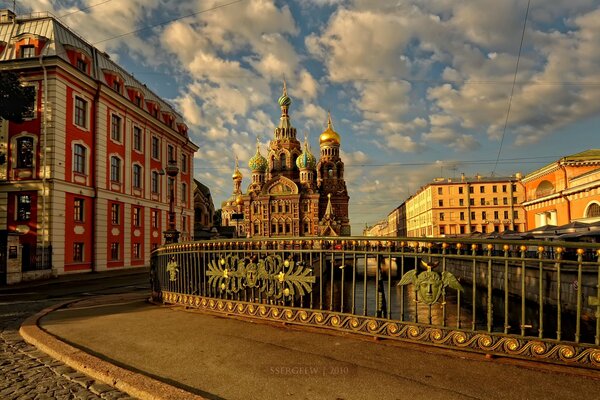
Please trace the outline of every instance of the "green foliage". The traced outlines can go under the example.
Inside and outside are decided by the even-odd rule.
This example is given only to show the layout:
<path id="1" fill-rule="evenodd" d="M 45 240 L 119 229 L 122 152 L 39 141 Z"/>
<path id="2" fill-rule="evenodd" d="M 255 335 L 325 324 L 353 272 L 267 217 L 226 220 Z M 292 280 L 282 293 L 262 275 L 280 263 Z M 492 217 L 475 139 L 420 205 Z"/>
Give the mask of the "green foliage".
<path id="1" fill-rule="evenodd" d="M 3 71 L 0 74 L 0 118 L 18 123 L 22 122 L 24 115 L 30 114 L 33 110 L 33 103 L 35 98 L 35 94 L 31 87 L 23 87 L 16 73 Z"/>

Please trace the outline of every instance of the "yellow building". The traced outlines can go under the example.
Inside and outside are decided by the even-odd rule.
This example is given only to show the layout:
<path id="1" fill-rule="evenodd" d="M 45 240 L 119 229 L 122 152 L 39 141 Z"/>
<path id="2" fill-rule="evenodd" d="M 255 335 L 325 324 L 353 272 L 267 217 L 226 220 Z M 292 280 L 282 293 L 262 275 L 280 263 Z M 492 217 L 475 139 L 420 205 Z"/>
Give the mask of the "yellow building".
<path id="1" fill-rule="evenodd" d="M 406 221 L 407 237 L 439 237 L 470 234 L 478 232 L 487 234 L 495 232 L 500 233 L 508 230 L 522 232 L 527 231 L 525 211 L 521 204 L 525 199 L 525 189 L 520 180 L 520 173 L 515 177 L 480 177 L 468 178 L 463 174 L 459 180 L 439 178 L 422 188 L 414 195 L 406 201 Z"/>

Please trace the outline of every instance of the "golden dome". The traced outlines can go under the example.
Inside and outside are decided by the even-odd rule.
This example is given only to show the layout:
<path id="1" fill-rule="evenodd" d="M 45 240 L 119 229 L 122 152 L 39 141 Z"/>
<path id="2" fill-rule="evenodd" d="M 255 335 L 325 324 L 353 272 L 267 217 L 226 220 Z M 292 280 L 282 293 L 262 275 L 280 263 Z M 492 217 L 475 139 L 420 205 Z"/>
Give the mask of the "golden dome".
<path id="1" fill-rule="evenodd" d="M 328 120 L 327 129 L 321 134 L 319 139 L 320 141 L 320 145 L 324 145 L 335 144 L 339 145 L 340 143 L 340 135 L 332 129 L 331 117 L 329 113 L 328 116 Z"/>
<path id="2" fill-rule="evenodd" d="M 239 169 L 239 165 L 237 155 L 235 158 L 235 169 L 233 174 L 232 177 L 233 180 L 241 180 L 243 177 Z"/>
<path id="3" fill-rule="evenodd" d="M 238 195 L 235 200 L 236 204 L 239 205 L 243 205 L 244 202 L 243 201 L 242 195 Z"/>

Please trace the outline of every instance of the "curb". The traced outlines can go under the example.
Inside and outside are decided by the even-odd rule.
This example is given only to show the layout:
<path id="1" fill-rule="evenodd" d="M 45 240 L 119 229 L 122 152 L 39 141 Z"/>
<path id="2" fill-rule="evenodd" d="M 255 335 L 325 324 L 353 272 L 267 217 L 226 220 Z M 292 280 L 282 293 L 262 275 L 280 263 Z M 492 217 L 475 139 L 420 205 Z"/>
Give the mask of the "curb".
<path id="1" fill-rule="evenodd" d="M 38 324 L 39 320 L 46 315 L 68 304 L 76 302 L 80 300 L 70 300 L 49 307 L 26 319 L 22 324 L 19 330 L 20 334 L 26 342 L 34 346 L 41 351 L 71 367 L 76 370 L 132 396 L 144 400 L 202 400 L 206 398 L 188 392 L 144 375 L 111 364 L 104 360 L 86 353 L 64 342 L 43 330 Z"/>

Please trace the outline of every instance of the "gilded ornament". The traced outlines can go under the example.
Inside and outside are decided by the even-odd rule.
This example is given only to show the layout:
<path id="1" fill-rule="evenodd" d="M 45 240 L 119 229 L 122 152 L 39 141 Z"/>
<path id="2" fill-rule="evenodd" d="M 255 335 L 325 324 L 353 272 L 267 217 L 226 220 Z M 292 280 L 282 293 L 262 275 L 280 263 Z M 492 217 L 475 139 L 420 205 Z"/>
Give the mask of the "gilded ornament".
<path id="1" fill-rule="evenodd" d="M 375 320 L 370 320 L 367 325 L 368 329 L 371 331 L 376 331 L 378 329 L 379 325 L 377 321 Z"/>
<path id="2" fill-rule="evenodd" d="M 430 265 L 421 260 L 421 265 L 428 269 L 418 275 L 416 269 L 406 272 L 398 284 L 400 286 L 412 284 L 418 294 L 418 301 L 426 304 L 431 305 L 437 302 L 447 286 L 459 291 L 464 291 L 464 290 L 454 275 L 447 271 L 443 271 L 441 275 L 431 270 L 439 264 L 435 263 Z"/>
<path id="3" fill-rule="evenodd" d="M 408 331 L 409 336 L 414 337 L 420 336 L 419 335 L 419 329 L 417 327 L 411 326 Z"/>
<path id="4" fill-rule="evenodd" d="M 166 267 L 167 271 L 169 274 L 169 280 L 172 281 L 176 281 L 176 277 L 179 270 L 178 267 L 177 263 L 173 257 L 169 262 Z"/>

